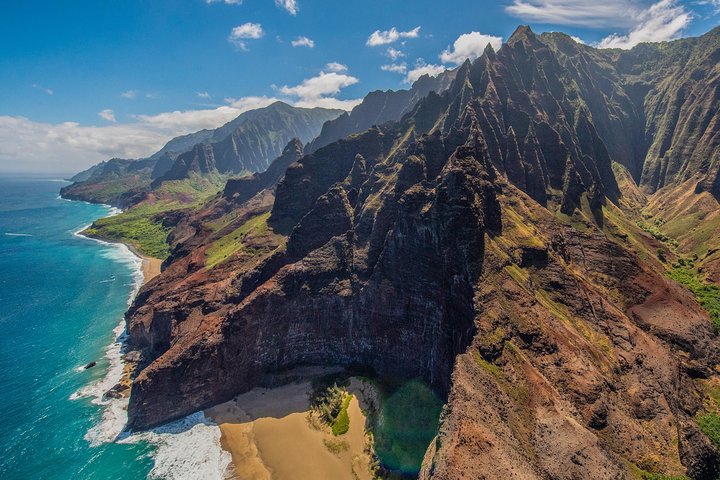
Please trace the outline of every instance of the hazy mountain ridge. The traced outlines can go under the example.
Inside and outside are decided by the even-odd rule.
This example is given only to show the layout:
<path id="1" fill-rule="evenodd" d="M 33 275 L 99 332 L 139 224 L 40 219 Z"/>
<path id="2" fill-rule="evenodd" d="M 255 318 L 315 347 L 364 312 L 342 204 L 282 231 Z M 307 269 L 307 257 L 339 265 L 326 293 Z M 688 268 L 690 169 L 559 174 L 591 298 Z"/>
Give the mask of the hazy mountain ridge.
<path id="1" fill-rule="evenodd" d="M 299 138 L 306 142 L 316 137 L 325 122 L 338 116 L 343 111 L 319 108 L 307 109 L 292 107 L 281 102 L 276 102 L 270 106 L 245 112 L 232 121 L 214 130 L 205 130 L 173 139 L 160 150 L 148 158 L 136 160 L 114 159 L 104 162 L 76 175 L 74 184 L 64 188 L 60 193 L 67 198 L 117 205 L 124 207 L 130 206 L 142 200 L 147 193 L 159 187 L 164 181 L 189 179 L 192 174 L 206 175 L 210 174 L 225 175 L 264 170 L 273 159 L 280 155 L 284 146 L 293 138 Z"/>

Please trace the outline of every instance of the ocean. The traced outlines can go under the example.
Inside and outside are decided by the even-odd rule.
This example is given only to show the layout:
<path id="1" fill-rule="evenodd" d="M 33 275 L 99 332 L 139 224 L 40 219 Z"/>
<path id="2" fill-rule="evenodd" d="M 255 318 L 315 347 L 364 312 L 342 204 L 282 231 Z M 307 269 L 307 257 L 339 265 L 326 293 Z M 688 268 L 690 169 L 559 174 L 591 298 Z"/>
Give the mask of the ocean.
<path id="1" fill-rule="evenodd" d="M 38 478 L 46 480 L 69 479 L 222 478 L 230 456 L 219 448 L 219 429 L 206 421 L 202 412 L 155 431 L 130 436 L 121 433 L 124 424 L 126 400 L 104 400 L 101 395 L 116 383 L 121 371 L 120 346 L 123 313 L 142 282 L 141 261 L 124 246 L 91 240 L 76 234 L 95 219 L 117 213 L 112 207 L 62 200 L 58 190 L 67 183 L 60 180 L 32 178 L 0 178 L 0 420 L 0 478 L 7 480 Z M 96 367 L 86 370 L 83 366 L 94 360 Z"/>

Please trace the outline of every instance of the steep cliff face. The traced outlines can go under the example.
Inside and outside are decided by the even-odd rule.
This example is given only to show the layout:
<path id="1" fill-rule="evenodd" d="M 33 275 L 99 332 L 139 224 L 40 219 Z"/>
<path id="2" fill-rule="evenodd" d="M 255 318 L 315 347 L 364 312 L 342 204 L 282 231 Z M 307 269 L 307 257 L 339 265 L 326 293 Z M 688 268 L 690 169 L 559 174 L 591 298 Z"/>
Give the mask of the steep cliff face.
<path id="1" fill-rule="evenodd" d="M 616 54 L 618 69 L 626 79 L 627 90 L 636 92 L 637 101 L 645 113 L 645 145 L 647 152 L 642 171 L 641 183 L 648 191 L 653 192 L 660 188 L 682 182 L 699 173 L 704 177 L 698 182 L 699 190 L 710 191 L 716 198 L 720 198 L 720 182 L 717 177 L 720 166 L 720 46 L 720 27 L 700 37 L 684 39 L 668 44 L 652 44 L 642 45 L 630 51 Z"/>
<path id="2" fill-rule="evenodd" d="M 636 478 L 640 471 L 714 479 L 720 472 L 720 451 L 698 428 L 695 418 L 706 400 L 705 381 L 716 381 L 720 347 L 709 317 L 689 292 L 662 274 L 664 268 L 654 256 L 661 244 L 638 228 L 619 206 L 642 201 L 641 191 L 628 192 L 628 179 L 617 171 L 642 175 L 645 152 L 634 143 L 648 115 L 638 107 L 637 94 L 611 64 L 617 53 L 597 51 L 557 34 L 538 36 L 522 26 L 497 53 L 489 48 L 481 58 L 454 71 L 454 81 L 441 93 L 430 92 L 401 119 L 329 144 L 290 164 L 276 188 L 256 189 L 258 179 L 233 183 L 173 233 L 174 253 L 164 273 L 143 289 L 127 316 L 131 345 L 143 351 L 142 367 L 134 381 L 129 409 L 130 427 L 146 428 L 226 400 L 256 385 L 262 374 L 304 364 L 365 365 L 382 374 L 424 378 L 448 400 L 436 440 L 429 446 L 421 478 Z"/>

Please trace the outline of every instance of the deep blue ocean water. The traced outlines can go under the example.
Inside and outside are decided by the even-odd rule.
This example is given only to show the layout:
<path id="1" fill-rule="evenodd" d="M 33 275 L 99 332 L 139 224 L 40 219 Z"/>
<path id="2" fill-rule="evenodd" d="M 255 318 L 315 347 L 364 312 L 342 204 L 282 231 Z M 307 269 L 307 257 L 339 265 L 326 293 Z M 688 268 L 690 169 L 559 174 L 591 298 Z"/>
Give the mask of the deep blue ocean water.
<path id="1" fill-rule="evenodd" d="M 92 403 L 91 398 L 69 399 L 76 391 L 101 380 L 107 373 L 106 349 L 112 342 L 137 278 L 137 261 L 120 247 L 100 243 L 74 235 L 82 227 L 109 213 L 109 207 L 62 200 L 57 196 L 63 182 L 49 179 L 0 179 L 0 478 L 7 480 L 24 479 L 144 479 L 152 467 L 151 448 L 146 444 L 127 444 L 105 443 L 92 447 L 85 436 L 102 421 L 103 408 Z M 90 361 L 98 362 L 97 366 L 88 370 L 77 369 Z"/>

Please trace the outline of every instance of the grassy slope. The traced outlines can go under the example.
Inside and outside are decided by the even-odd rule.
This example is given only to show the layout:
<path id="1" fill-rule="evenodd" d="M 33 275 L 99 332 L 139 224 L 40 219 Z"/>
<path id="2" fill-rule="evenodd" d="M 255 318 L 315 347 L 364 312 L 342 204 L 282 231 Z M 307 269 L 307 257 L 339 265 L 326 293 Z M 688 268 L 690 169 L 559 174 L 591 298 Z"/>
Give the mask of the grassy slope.
<path id="1" fill-rule="evenodd" d="M 222 186 L 224 178 L 210 179 L 197 177 L 189 179 L 164 183 L 150 195 L 148 199 L 118 215 L 97 220 L 85 233 L 90 236 L 128 244 L 141 254 L 155 258 L 164 259 L 170 255 L 170 248 L 167 242 L 167 238 L 172 228 L 163 225 L 163 216 L 172 211 L 189 208 L 196 208 L 203 204 L 207 199 L 218 192 Z"/>
<path id="2" fill-rule="evenodd" d="M 250 219 L 233 231 L 215 241 L 206 251 L 206 267 L 212 268 L 222 262 L 229 258 L 234 254 L 242 250 L 250 254 L 254 253 L 252 247 L 246 245 L 245 241 L 248 236 L 261 236 L 269 233 L 269 228 L 267 222 L 271 212 L 269 212 Z"/>

